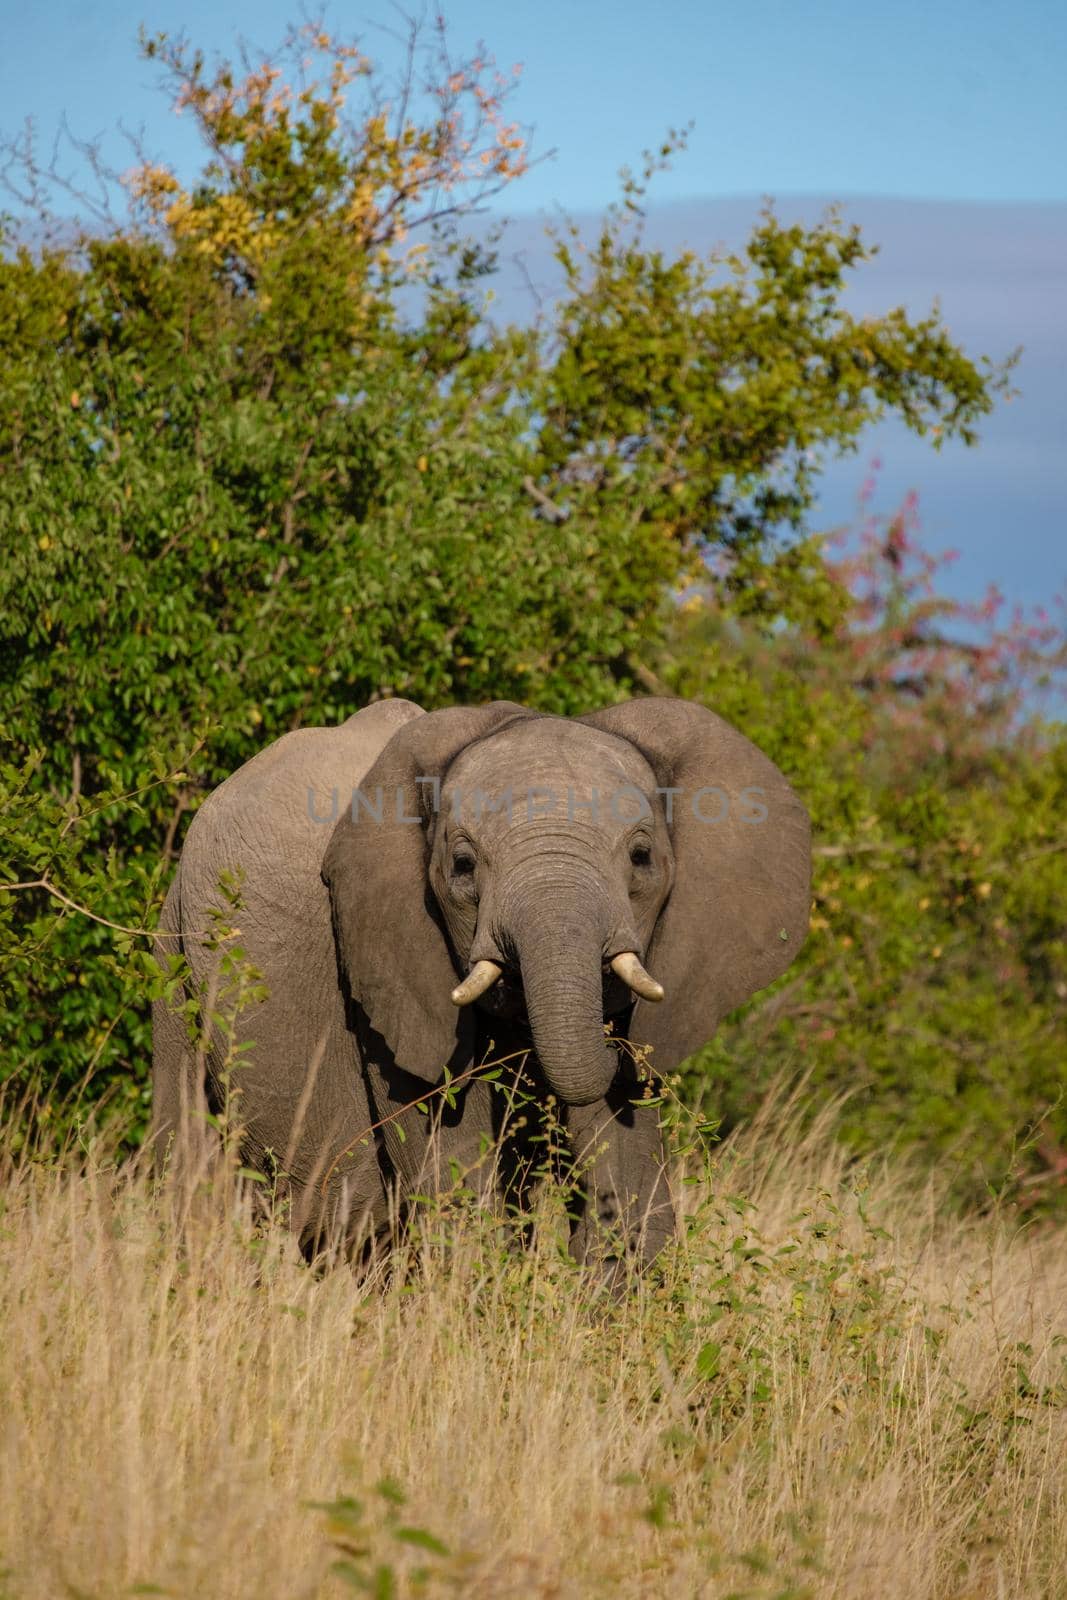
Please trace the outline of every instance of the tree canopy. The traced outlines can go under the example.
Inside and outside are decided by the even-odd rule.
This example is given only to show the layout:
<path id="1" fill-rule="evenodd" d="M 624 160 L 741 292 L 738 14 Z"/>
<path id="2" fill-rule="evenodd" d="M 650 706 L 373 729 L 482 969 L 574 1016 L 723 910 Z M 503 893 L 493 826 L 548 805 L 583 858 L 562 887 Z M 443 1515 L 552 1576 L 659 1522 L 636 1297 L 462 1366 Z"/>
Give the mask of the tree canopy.
<path id="1" fill-rule="evenodd" d="M 1019 693 L 1056 641 L 993 629 L 981 645 L 943 638 L 947 610 L 907 588 L 898 529 L 850 569 L 809 528 L 820 467 L 889 413 L 932 440 L 972 439 L 1008 373 L 961 351 L 937 314 L 854 319 L 842 295 L 873 249 L 833 213 L 812 227 L 785 227 L 768 210 L 738 255 L 667 258 L 644 243 L 640 208 L 672 138 L 623 187 L 591 250 L 567 227 L 555 238 L 564 292 L 534 325 L 497 327 L 488 312 L 495 259 L 464 219 L 526 170 L 528 141 L 508 115 L 509 79 L 482 57 L 456 64 L 437 33 L 427 48 L 428 90 L 405 89 L 388 95 L 364 51 L 312 24 L 294 31 L 277 58 L 235 67 L 161 35 L 141 46 L 201 135 L 204 167 L 188 187 L 165 164 L 140 158 L 124 178 L 125 214 L 90 218 L 77 236 L 31 249 L 8 219 L 0 268 L 0 722 L 8 749 L 0 866 L 19 890 L 1 893 L 4 1076 L 40 1086 L 51 1115 L 85 1078 L 143 1120 L 147 1053 L 145 941 L 132 930 L 151 926 L 190 815 L 206 792 L 263 744 L 298 725 L 338 721 L 377 696 L 402 693 L 429 707 L 501 696 L 567 714 L 660 686 L 704 699 L 766 746 L 808 798 L 824 841 L 812 942 L 800 972 L 692 1069 L 692 1087 L 743 1113 L 723 1051 L 753 1052 L 775 1020 L 775 1048 L 749 1085 L 783 1064 L 837 1090 L 859 1078 L 866 1087 L 848 1126 L 859 1141 L 905 1123 L 915 1140 L 950 1138 L 976 1119 L 992 1130 L 985 1162 L 1057 1103 L 1065 987 L 1063 858 L 1055 841 L 1066 773 L 1063 742 L 1019 734 Z M 48 181 L 25 146 L 20 195 L 36 204 Z"/>

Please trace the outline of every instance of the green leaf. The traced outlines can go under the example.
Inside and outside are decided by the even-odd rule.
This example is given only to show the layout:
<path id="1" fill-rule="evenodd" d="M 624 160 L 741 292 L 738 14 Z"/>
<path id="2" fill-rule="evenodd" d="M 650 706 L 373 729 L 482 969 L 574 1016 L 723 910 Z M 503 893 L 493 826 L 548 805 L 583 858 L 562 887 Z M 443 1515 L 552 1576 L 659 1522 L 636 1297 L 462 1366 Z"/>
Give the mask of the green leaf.
<path id="1" fill-rule="evenodd" d="M 447 1557 L 450 1553 L 449 1548 L 439 1539 L 422 1529 L 414 1527 L 402 1526 L 392 1529 L 393 1535 L 399 1541 L 416 1546 L 438 1556 Z"/>
<path id="2" fill-rule="evenodd" d="M 375 1485 L 375 1492 L 383 1499 L 395 1506 L 400 1506 L 406 1503 L 407 1497 L 402 1488 L 396 1480 L 390 1477 L 382 1477 Z"/>
<path id="3" fill-rule="evenodd" d="M 339 1560 L 332 1563 L 329 1571 L 349 1587 L 362 1593 L 378 1594 L 373 1581 L 351 1562 L 344 1560 Z"/>
<path id="4" fill-rule="evenodd" d="M 703 1344 L 696 1357 L 695 1368 L 698 1376 L 705 1381 L 712 1381 L 718 1374 L 720 1369 L 721 1345 L 713 1340 Z"/>

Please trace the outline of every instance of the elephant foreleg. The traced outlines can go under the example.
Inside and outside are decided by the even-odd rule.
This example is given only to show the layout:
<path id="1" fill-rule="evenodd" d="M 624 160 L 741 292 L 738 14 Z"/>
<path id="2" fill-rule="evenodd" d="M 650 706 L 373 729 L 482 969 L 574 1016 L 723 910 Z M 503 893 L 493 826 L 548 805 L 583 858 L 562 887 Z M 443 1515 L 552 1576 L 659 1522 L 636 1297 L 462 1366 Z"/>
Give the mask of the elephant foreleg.
<path id="1" fill-rule="evenodd" d="M 599 1266 L 612 1285 L 618 1287 L 633 1269 L 651 1263 L 675 1232 L 674 1212 L 666 1171 L 666 1159 L 657 1106 L 641 1107 L 639 1085 L 622 1074 L 605 1099 L 584 1107 L 569 1107 L 566 1114 L 567 1130 L 579 1187 L 579 1197 L 571 1234 L 571 1250 L 577 1262 Z"/>
<path id="2" fill-rule="evenodd" d="M 463 1086 L 451 1107 L 424 1082 L 393 1066 L 381 1067 L 371 1063 L 364 1072 L 378 1129 L 389 1163 L 396 1177 L 401 1201 L 413 1195 L 432 1197 L 459 1186 L 473 1192 L 482 1204 L 494 1204 L 498 1188 L 497 1158 L 493 1149 L 493 1109 L 490 1084 L 477 1081 Z"/>

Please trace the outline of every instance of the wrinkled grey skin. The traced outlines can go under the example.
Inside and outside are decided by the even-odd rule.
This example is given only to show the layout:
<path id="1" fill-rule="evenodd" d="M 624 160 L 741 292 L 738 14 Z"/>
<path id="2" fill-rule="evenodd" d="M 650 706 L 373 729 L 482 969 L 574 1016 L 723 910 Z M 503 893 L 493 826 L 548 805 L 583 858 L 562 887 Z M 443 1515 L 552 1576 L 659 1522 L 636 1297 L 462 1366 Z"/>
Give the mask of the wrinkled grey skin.
<path id="1" fill-rule="evenodd" d="M 446 1185 L 455 1160 L 473 1185 L 518 1183 L 537 1150 L 535 1118 L 510 1143 L 494 1180 L 479 1152 L 500 1131 L 505 1097 L 498 1086 L 468 1081 L 455 1107 L 428 1118 L 408 1106 L 430 1086 L 485 1059 L 525 1054 L 527 1078 L 541 1102 L 553 1096 L 584 1178 L 585 1200 L 571 1234 L 573 1253 L 616 1274 L 655 1257 L 675 1228 L 656 1108 L 642 1109 L 632 1052 L 607 1043 L 606 1022 L 666 1074 L 712 1036 L 720 1017 L 782 973 L 800 948 L 808 918 L 810 856 L 808 815 L 777 769 L 748 740 L 704 708 L 679 700 L 645 698 L 573 720 L 541 716 L 506 702 L 425 714 L 408 701 L 371 705 L 339 727 L 291 732 L 238 771 L 208 799 L 194 818 L 165 910 L 160 949 L 183 949 L 199 982 L 209 983 L 216 956 L 203 943 L 222 871 L 243 871 L 240 945 L 265 976 L 270 998 L 241 1014 L 238 1033 L 253 1045 L 235 1070 L 246 1163 L 274 1162 L 287 1175 L 294 1226 L 308 1247 L 337 1229 L 354 1240 L 382 1228 L 406 1196 Z M 158 1159 L 181 1153 L 184 1110 L 197 1102 L 197 1071 L 180 1024 L 161 1002 L 154 1016 L 154 1138 Z M 634 951 L 667 992 L 660 1005 L 635 999 L 607 964 L 622 951 Z M 449 997 L 454 984 L 480 959 L 503 966 L 505 976 L 473 1006 L 457 1010 Z M 711 785 L 730 796 L 728 814 L 716 823 L 695 817 L 691 796 Z M 382 786 L 382 821 L 347 805 L 354 787 L 372 797 Z M 219 1046 L 207 1061 L 208 1104 L 218 1100 Z M 560 797 L 551 816 L 526 797 L 539 787 Z M 497 800 L 511 789 L 516 803 L 493 811 L 477 794 Z M 738 797 L 756 787 L 765 816 Z M 703 817 L 720 809 L 713 798 L 699 805 Z"/>

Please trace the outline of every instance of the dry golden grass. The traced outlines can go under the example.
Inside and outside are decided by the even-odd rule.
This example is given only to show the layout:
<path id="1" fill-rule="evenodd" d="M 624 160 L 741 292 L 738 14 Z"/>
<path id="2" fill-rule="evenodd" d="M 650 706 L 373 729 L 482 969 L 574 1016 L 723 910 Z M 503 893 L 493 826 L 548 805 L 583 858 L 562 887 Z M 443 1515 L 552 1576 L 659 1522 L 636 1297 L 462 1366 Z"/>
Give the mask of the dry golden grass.
<path id="1" fill-rule="evenodd" d="M 599 1306 L 557 1248 L 549 1217 L 530 1253 L 503 1249 L 498 1225 L 458 1208 L 423 1224 L 419 1268 L 360 1284 L 347 1269 L 309 1272 L 281 1230 L 256 1231 L 247 1194 L 205 1200 L 180 1230 L 143 1176 L 90 1155 L 59 1164 L 9 1157 L 0 1179 L 0 1594 L 21 1600 L 154 1594 L 294 1600 L 347 1593 L 581 1597 L 598 1595 L 937 1600 L 1067 1595 L 1066 1252 L 1063 1234 L 945 1218 L 933 1192 L 904 1171 L 849 1172 L 824 1131 L 805 1136 L 779 1115 L 717 1154 L 710 1178 L 685 1189 L 692 1227 L 663 1276 L 618 1306 Z"/>

